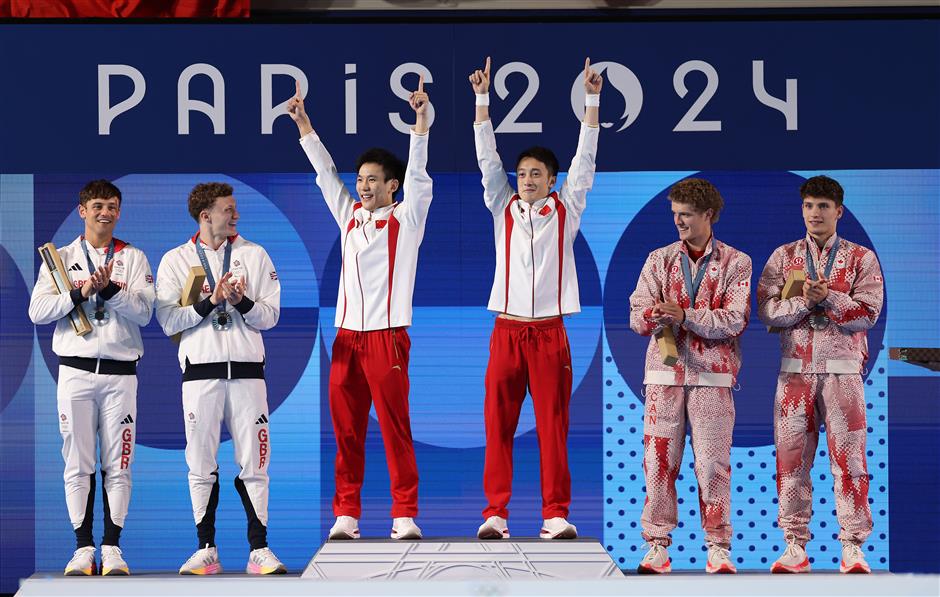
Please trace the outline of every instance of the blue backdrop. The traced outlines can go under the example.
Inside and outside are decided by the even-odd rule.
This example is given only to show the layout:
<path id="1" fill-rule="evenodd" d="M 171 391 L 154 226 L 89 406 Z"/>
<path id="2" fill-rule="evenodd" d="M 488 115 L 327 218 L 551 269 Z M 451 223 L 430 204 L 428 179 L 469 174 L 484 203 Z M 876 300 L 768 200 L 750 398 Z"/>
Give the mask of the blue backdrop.
<path id="1" fill-rule="evenodd" d="M 586 54 L 605 74 L 597 177 L 575 248 L 583 312 L 568 319 L 575 379 L 569 447 L 574 492 L 571 518 L 583 535 L 597 536 L 623 568 L 634 568 L 642 550 L 638 524 L 644 493 L 641 464 L 643 339 L 628 331 L 627 301 L 647 252 L 676 238 L 665 194 L 670 184 L 693 173 L 713 180 L 727 202 L 715 234 L 753 257 L 756 277 L 773 248 L 803 235 L 797 189 L 804 178 L 823 171 L 842 181 L 848 209 L 839 233 L 876 250 L 884 271 L 888 299 L 880 321 L 871 332 L 867 384 L 871 496 L 876 529 L 867 547 L 873 568 L 900 571 L 938 570 L 940 377 L 888 359 L 885 347 L 940 345 L 940 24 L 934 20 L 886 21 L 656 22 L 652 23 L 349 25 L 0 25 L 0 79 L 10 83 L 0 98 L 0 343 L 0 524 L 0 590 L 13 590 L 18 577 L 63 566 L 74 546 L 61 486 L 51 326 L 32 327 L 25 313 L 38 265 L 35 247 L 50 240 L 62 246 L 81 233 L 76 193 L 89 178 L 113 178 L 125 197 L 117 235 L 144 249 L 153 263 L 196 229 L 184 206 L 189 189 L 199 181 L 220 180 L 234 184 L 243 235 L 269 249 L 283 287 L 281 322 L 266 335 L 272 438 L 270 542 L 293 571 L 301 568 L 319 545 L 331 521 L 333 446 L 326 391 L 339 265 L 339 236 L 296 141 L 296 126 L 275 107 L 292 95 L 295 75 L 305 81 L 308 111 L 349 184 L 356 156 L 368 146 L 382 145 L 404 155 L 409 111 L 401 96 L 422 71 L 436 112 L 430 140 L 434 197 L 418 267 L 414 303 L 411 409 L 421 480 L 420 523 L 428 536 L 473 534 L 482 508 L 483 380 L 493 316 L 485 310 L 494 261 L 491 217 L 484 207 L 472 142 L 473 95 L 464 77 L 493 55 L 493 116 L 500 150 L 508 166 L 521 148 L 536 143 L 553 147 L 566 165 L 576 146 L 580 70 Z M 122 545 L 134 569 L 175 569 L 195 546 L 183 451 L 183 429 L 175 350 L 153 321 L 144 331 L 146 355 L 141 363 L 134 495 Z M 733 454 L 734 556 L 742 568 L 766 569 L 778 549 L 771 408 L 780 349 L 755 318 L 745 332 Z M 538 459 L 532 408 L 527 404 L 518 429 L 512 523 L 514 535 L 534 535 L 539 528 Z M 218 541 L 224 563 L 232 565 L 247 556 L 243 511 L 230 484 L 237 472 L 228 435 L 223 438 Z M 388 531 L 388 479 L 378 427 L 373 420 L 369 431 L 362 531 L 380 537 Z M 671 556 L 677 569 L 704 566 L 690 449 L 680 478 L 680 522 Z M 827 454 L 823 448 L 817 457 L 813 555 L 816 568 L 834 569 L 838 553 Z"/>

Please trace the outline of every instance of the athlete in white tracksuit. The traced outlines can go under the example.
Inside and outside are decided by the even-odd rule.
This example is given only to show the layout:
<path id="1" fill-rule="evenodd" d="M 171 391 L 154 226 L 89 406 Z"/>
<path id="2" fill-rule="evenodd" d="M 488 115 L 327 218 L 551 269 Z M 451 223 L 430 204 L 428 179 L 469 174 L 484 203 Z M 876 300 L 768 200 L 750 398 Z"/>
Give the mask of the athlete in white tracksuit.
<path id="1" fill-rule="evenodd" d="M 299 83 L 296 95 L 288 102 L 288 112 L 297 124 L 301 146 L 317 174 L 316 182 L 341 232 L 342 264 L 335 320 L 337 334 L 333 345 L 329 381 L 330 410 L 337 447 L 333 509 L 337 519 L 329 534 L 330 539 L 359 539 L 358 521 L 362 513 L 360 493 L 365 471 L 365 446 L 370 407 L 375 406 L 385 448 L 391 486 L 393 523 L 390 535 L 393 539 L 420 539 L 422 534 L 414 519 L 418 512 L 418 473 L 409 418 L 409 356 L 411 343 L 407 331 L 412 315 L 412 300 L 419 251 L 432 198 L 433 183 L 426 170 L 429 134 L 429 99 L 420 76 L 418 88 L 408 99 L 417 119 L 411 132 L 407 169 L 396 156 L 379 147 L 365 151 L 357 160 L 356 202 L 338 175 L 335 164 L 315 130 L 305 109 Z M 397 191 L 402 190 L 403 201 L 395 202 Z"/>
<path id="2" fill-rule="evenodd" d="M 261 332 L 276 325 L 280 308 L 280 284 L 273 264 L 264 248 L 239 236 L 235 229 L 239 217 L 230 185 L 219 183 L 197 184 L 190 195 L 189 210 L 201 228 L 192 238 L 164 255 L 157 273 L 157 318 L 168 337 L 182 332 L 178 354 L 183 375 L 182 394 L 186 439 L 186 461 L 189 468 L 189 486 L 200 551 L 211 550 L 214 557 L 207 561 L 201 556 L 183 566 L 180 573 L 209 574 L 221 571 L 215 548 L 215 511 L 218 503 L 219 487 L 217 455 L 223 420 L 234 441 L 235 458 L 241 470 L 234 482 L 248 517 L 248 537 L 252 552 L 247 571 L 254 573 L 283 572 L 283 565 L 254 561 L 255 552 L 271 555 L 267 547 L 268 467 L 270 460 L 269 419 L 264 376 L 265 353 Z M 190 269 L 202 265 L 207 275 L 198 303 L 183 308 L 179 304 Z"/>
<path id="3" fill-rule="evenodd" d="M 553 191 L 559 162 L 552 151 L 538 146 L 524 151 L 516 161 L 517 189 L 512 189 L 496 147 L 496 139 L 488 108 L 491 60 L 487 58 L 484 68 L 468 76 L 476 96 L 474 130 L 477 159 L 482 175 L 484 203 L 493 216 L 496 264 L 488 309 L 497 313 L 486 374 L 484 410 L 486 441 L 483 487 L 487 502 L 477 536 L 481 539 L 504 539 L 509 537 L 508 520 L 513 478 L 513 443 L 519 416 L 527 392 L 532 396 L 539 445 L 543 523 L 538 536 L 545 539 L 574 539 L 578 529 L 568 522 L 571 488 L 567 449 L 572 382 L 571 353 L 562 317 L 581 311 L 573 247 L 594 177 L 598 135 L 599 94 L 603 80 L 586 59 L 584 72 L 585 112 L 577 148 L 566 179 L 557 193 Z"/>
<path id="4" fill-rule="evenodd" d="M 105 520 L 105 531 L 101 546 L 117 547 L 127 513 L 131 492 L 131 465 L 133 461 L 136 429 L 137 362 L 144 352 L 139 328 L 149 322 L 153 311 L 154 291 L 150 264 L 142 251 L 112 236 L 120 214 L 121 192 L 108 181 L 92 181 L 81 191 L 79 212 L 85 223 L 85 233 L 57 251 L 72 281 L 73 291 L 58 295 L 45 262 L 41 266 L 29 307 L 29 318 L 38 325 L 56 322 L 52 349 L 60 358 L 57 392 L 59 426 L 63 440 L 64 476 L 66 501 L 78 548 L 86 557 L 67 569 L 68 574 L 92 574 L 95 568 L 92 523 L 95 488 L 95 469 L 99 443 Z M 91 333 L 78 337 L 67 316 L 74 308 L 82 309 L 93 324 Z M 128 573 L 123 560 L 115 566 L 103 559 L 104 573 Z"/>

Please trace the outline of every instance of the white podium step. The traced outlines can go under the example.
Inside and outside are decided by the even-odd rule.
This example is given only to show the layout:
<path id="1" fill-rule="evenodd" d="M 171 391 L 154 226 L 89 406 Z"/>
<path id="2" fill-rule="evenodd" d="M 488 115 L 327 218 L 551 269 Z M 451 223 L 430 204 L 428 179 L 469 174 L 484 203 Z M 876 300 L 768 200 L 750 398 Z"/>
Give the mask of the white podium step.
<path id="1" fill-rule="evenodd" d="M 595 539 L 558 540 L 522 539 L 483 541 L 465 538 L 432 538 L 419 541 L 406 541 L 363 539 L 352 541 L 328 541 L 316 553 L 302 574 L 303 579 L 348 581 L 369 580 L 471 580 L 508 581 L 549 579 L 562 580 L 592 580 L 608 578 L 622 578 L 622 574 L 603 546 Z"/>

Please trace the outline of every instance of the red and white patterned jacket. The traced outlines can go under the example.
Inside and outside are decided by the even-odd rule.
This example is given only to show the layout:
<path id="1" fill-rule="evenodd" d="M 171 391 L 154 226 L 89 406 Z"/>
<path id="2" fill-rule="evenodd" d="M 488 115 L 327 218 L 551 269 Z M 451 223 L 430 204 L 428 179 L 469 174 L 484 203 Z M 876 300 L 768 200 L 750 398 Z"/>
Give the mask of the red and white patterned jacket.
<path id="1" fill-rule="evenodd" d="M 790 270 L 804 270 L 807 244 L 817 272 L 822 274 L 837 236 L 833 234 L 821 251 L 808 235 L 803 239 L 778 247 L 771 256 L 763 271 L 758 286 L 758 316 L 767 325 L 782 328 L 780 335 L 782 359 L 780 372 L 807 373 L 860 374 L 868 357 L 867 330 L 876 323 L 883 305 L 883 277 L 874 251 L 841 238 L 829 280 L 827 297 L 821 304 L 832 322 L 824 330 L 813 330 L 809 323 L 810 312 L 802 295 L 786 300 L 780 298 Z"/>
<path id="2" fill-rule="evenodd" d="M 680 254 L 689 254 L 685 242 L 679 241 L 650 252 L 635 289 L 630 298 L 630 327 L 640 335 L 651 335 L 663 328 L 651 318 L 653 305 L 666 299 L 677 303 L 684 309 L 685 319 L 682 324 L 673 326 L 679 361 L 673 366 L 664 365 L 655 338 L 651 338 L 646 357 L 644 384 L 731 387 L 735 385 L 741 362 L 739 338 L 747 326 L 750 310 L 750 282 L 752 267 L 750 256 L 719 241 L 714 244 L 714 254 L 709 261 L 693 307 L 685 287 Z M 693 280 L 699 267 L 713 250 L 709 243 L 705 255 L 696 262 L 689 261 Z"/>

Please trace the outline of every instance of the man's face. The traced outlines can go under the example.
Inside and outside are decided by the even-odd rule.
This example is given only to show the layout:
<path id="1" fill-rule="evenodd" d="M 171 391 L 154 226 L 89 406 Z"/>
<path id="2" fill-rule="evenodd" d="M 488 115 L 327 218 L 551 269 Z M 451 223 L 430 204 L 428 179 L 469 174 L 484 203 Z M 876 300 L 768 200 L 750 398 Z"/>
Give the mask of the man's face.
<path id="1" fill-rule="evenodd" d="M 681 203 L 673 201 L 671 209 L 680 240 L 699 246 L 706 242 L 711 234 L 711 219 L 713 214 L 712 210 L 698 211 L 693 205 L 686 203 Z"/>
<path id="2" fill-rule="evenodd" d="M 549 174 L 549 169 L 543 162 L 531 157 L 526 157 L 519 162 L 517 169 L 517 191 L 521 199 L 530 204 L 547 196 L 556 182 L 556 177 Z"/>
<path id="3" fill-rule="evenodd" d="M 85 222 L 85 226 L 87 231 L 98 236 L 111 236 L 115 228 L 117 222 L 120 216 L 120 200 L 116 197 L 110 198 L 92 198 L 83 205 L 79 205 L 78 211 L 80 216 Z"/>
<path id="4" fill-rule="evenodd" d="M 363 208 L 370 212 L 393 203 L 393 193 L 400 187 L 398 179 L 386 180 L 384 170 L 379 163 L 364 163 L 360 168 L 357 176 L 356 189 Z"/>
<path id="5" fill-rule="evenodd" d="M 231 237 L 237 234 L 236 226 L 240 216 L 237 210 L 235 198 L 230 196 L 216 198 L 214 202 L 210 208 L 204 209 L 201 213 L 201 221 L 208 224 L 210 233 L 214 237 Z"/>
<path id="6" fill-rule="evenodd" d="M 839 205 L 832 199 L 808 196 L 803 198 L 802 208 L 803 218 L 808 232 L 811 236 L 819 238 L 827 238 L 836 232 L 837 222 L 842 217 L 844 210 L 843 206 Z"/>

